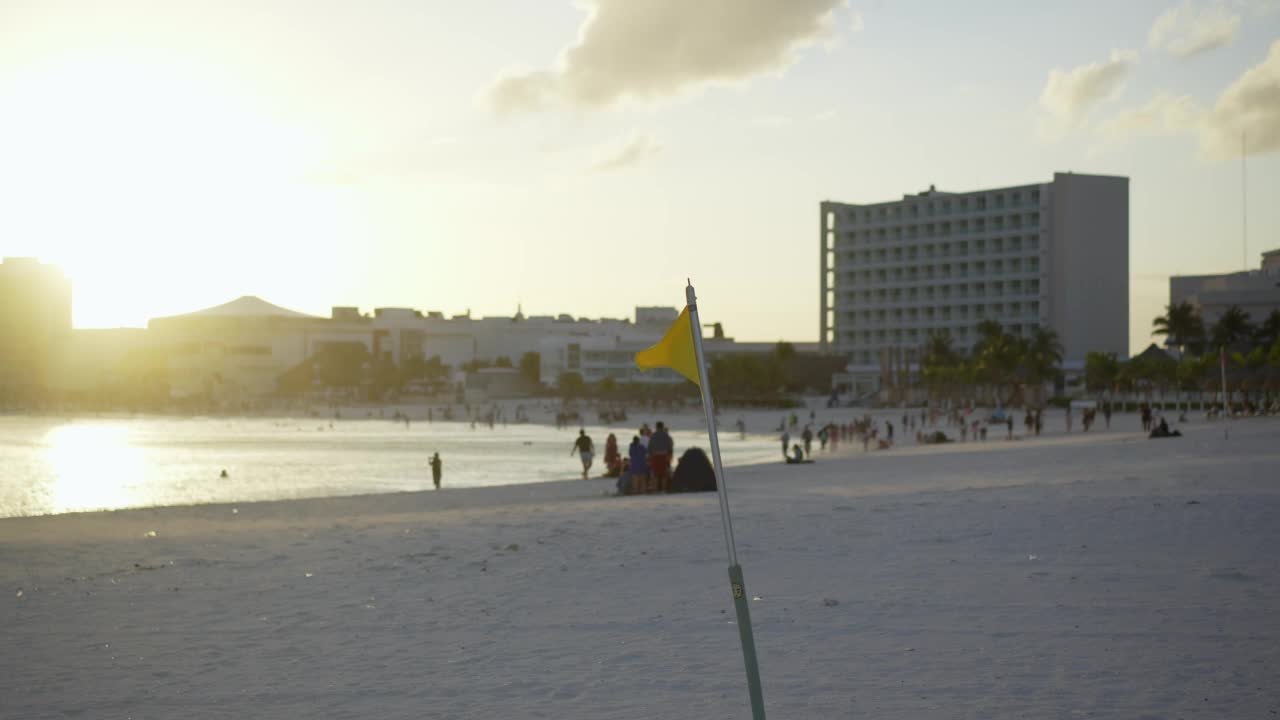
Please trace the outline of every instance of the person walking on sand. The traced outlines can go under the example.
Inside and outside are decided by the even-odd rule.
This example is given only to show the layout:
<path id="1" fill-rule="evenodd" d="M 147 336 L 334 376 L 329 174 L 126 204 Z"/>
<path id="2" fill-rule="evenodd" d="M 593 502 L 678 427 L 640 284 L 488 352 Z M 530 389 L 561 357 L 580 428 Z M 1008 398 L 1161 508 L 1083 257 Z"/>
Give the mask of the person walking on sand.
<path id="1" fill-rule="evenodd" d="M 584 429 L 580 429 L 580 434 L 571 449 L 570 456 L 576 451 L 581 459 L 583 469 L 582 474 L 583 479 L 587 479 L 589 471 L 593 461 L 594 453 L 594 447 L 591 438 L 587 436 Z"/>
<path id="2" fill-rule="evenodd" d="M 441 489 L 442 473 L 442 461 L 438 452 L 435 452 L 430 460 L 430 464 L 432 471 L 432 476 L 435 489 L 437 490 Z"/>
<path id="3" fill-rule="evenodd" d="M 801 436 L 803 440 L 805 456 L 807 458 L 811 456 L 811 448 L 813 437 L 813 433 L 809 425 L 806 425 Z"/>
<path id="4" fill-rule="evenodd" d="M 782 450 L 784 457 L 787 455 L 791 437 L 790 433 L 784 430 L 781 437 Z"/>

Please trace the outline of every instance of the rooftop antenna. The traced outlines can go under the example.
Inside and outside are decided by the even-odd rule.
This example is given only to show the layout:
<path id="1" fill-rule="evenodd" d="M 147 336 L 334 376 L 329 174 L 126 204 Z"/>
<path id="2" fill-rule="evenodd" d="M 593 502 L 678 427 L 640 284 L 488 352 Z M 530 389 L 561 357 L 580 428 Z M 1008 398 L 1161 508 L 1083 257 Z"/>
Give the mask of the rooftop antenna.
<path id="1" fill-rule="evenodd" d="M 1241 163 L 1242 191 L 1242 255 L 1245 272 L 1249 269 L 1247 246 L 1247 186 L 1246 163 L 1247 152 L 1246 133 L 1242 130 L 1242 146 Z"/>

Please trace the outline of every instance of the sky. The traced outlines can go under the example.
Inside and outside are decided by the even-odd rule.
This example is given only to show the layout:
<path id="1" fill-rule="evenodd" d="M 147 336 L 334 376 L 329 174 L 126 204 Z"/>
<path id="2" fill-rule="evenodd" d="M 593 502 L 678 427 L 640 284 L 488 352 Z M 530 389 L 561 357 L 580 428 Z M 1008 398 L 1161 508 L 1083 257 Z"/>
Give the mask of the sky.
<path id="1" fill-rule="evenodd" d="M 143 326 L 150 317 L 182 313 L 252 294 L 293 309 L 326 315 L 332 305 L 401 306 L 477 315 L 544 314 L 629 318 L 637 305 L 679 305 L 687 277 L 696 285 L 703 315 L 740 340 L 818 339 L 818 202 L 878 202 L 928 188 L 959 191 L 1051 180 L 1054 171 L 1126 175 L 1130 183 L 1131 351 L 1150 343 L 1151 320 L 1168 301 L 1168 275 L 1237 271 L 1280 241 L 1280 0 L 1045 3 L 797 0 L 542 0 L 407 1 L 79 2 L 4 0 L 0 8 L 0 255 L 37 257 L 60 265 L 73 282 L 76 327 Z M 1243 242 L 1242 179 L 1247 180 L 1247 256 Z"/>

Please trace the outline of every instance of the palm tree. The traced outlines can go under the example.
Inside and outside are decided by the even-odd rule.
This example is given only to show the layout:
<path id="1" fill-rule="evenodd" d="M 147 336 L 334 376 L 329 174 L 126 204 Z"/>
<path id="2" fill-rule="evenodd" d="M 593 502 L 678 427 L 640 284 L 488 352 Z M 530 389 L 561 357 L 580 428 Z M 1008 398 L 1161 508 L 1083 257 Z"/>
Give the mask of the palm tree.
<path id="1" fill-rule="evenodd" d="M 1106 353 L 1091 351 L 1086 355 L 1085 364 L 1085 376 L 1086 386 L 1090 391 L 1097 392 L 1112 390 L 1120 374 L 1121 366 L 1114 353 Z"/>
<path id="2" fill-rule="evenodd" d="M 944 330 L 940 332 L 930 332 L 923 351 L 922 364 L 926 366 L 954 366 L 960 357 L 953 346 L 953 339 L 949 333 Z"/>
<path id="3" fill-rule="evenodd" d="M 1176 304 L 1167 304 L 1165 314 L 1153 319 L 1153 335 L 1162 335 L 1166 337 L 1166 345 L 1175 348 L 1181 353 L 1186 346 L 1197 343 L 1204 335 L 1204 323 L 1197 310 L 1187 300 Z"/>
<path id="4" fill-rule="evenodd" d="M 1063 356 L 1063 347 L 1055 330 L 1039 326 L 1035 326 L 1032 330 L 1026 346 L 1025 364 L 1029 367 L 1035 380 L 1042 382 L 1056 376 Z"/>
<path id="5" fill-rule="evenodd" d="M 1269 347 L 1280 339 L 1280 310 L 1273 309 L 1257 328 L 1255 336 L 1255 341 L 1258 345 Z"/>
<path id="6" fill-rule="evenodd" d="M 953 338 L 945 330 L 937 333 L 931 332 L 923 349 L 921 360 L 921 376 L 928 387 L 935 393 L 942 387 L 957 384 L 963 362 L 953 345 Z"/>
<path id="7" fill-rule="evenodd" d="M 1004 332 L 998 322 L 988 320 L 981 323 L 976 327 L 981 339 L 975 344 L 973 354 L 974 372 L 978 380 L 997 389 L 997 400 L 999 400 L 998 387 L 1002 385 L 1010 385 L 1010 401 L 1018 393 L 1018 372 L 1020 364 L 1027 352 L 1027 344 L 1024 339 Z"/>
<path id="8" fill-rule="evenodd" d="M 1249 315 L 1237 305 L 1231 305 L 1214 323 L 1211 334 L 1213 344 L 1218 347 L 1230 347 L 1240 342 L 1249 340 L 1254 334 L 1253 329 L 1249 321 Z"/>

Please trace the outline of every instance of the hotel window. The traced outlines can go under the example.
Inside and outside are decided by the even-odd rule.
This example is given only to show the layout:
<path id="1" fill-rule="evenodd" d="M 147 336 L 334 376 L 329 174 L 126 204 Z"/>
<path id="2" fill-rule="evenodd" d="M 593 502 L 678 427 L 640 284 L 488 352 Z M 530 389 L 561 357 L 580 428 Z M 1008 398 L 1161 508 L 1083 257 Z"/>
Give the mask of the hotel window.
<path id="1" fill-rule="evenodd" d="M 994 238 L 991 243 L 991 251 L 994 253 L 1001 253 L 1003 250 L 1003 241 L 999 238 Z"/>

